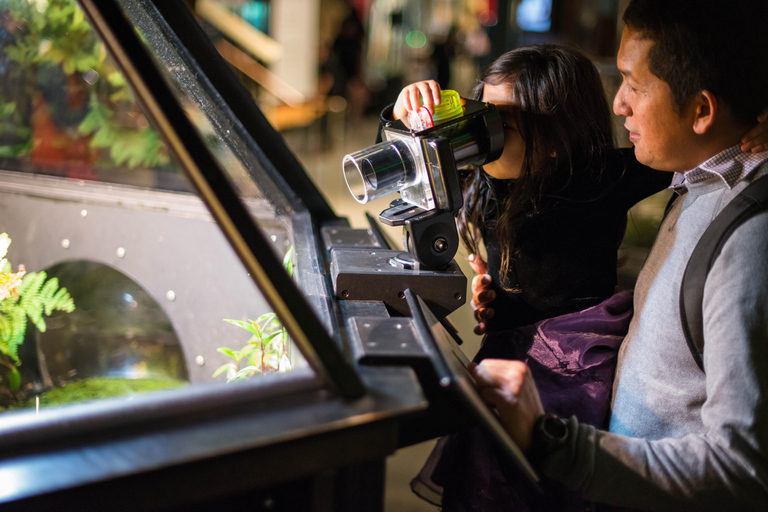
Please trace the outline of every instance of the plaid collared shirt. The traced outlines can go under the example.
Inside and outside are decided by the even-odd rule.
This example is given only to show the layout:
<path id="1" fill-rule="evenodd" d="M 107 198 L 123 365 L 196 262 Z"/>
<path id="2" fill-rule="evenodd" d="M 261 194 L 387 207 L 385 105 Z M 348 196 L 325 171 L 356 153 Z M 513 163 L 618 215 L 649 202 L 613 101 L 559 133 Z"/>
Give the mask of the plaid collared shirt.
<path id="1" fill-rule="evenodd" d="M 670 187 L 680 194 L 686 190 L 686 185 L 704 181 L 717 176 L 730 188 L 745 178 L 768 158 L 768 151 L 756 153 L 745 153 L 741 151 L 739 143 L 724 150 L 695 168 L 684 173 L 676 173 Z"/>

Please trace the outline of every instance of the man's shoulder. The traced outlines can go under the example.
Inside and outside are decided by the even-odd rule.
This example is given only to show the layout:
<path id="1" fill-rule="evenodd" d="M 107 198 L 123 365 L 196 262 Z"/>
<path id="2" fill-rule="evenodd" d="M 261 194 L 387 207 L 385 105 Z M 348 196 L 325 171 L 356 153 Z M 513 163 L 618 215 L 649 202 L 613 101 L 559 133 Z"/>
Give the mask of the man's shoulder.
<path id="1" fill-rule="evenodd" d="M 728 234 L 721 246 L 720 252 L 712 268 L 712 274 L 722 274 L 729 280 L 737 280 L 745 284 L 751 282 L 755 284 L 765 282 L 759 276 L 768 276 L 768 201 L 761 206 L 755 208 L 749 217 L 745 214 L 746 210 L 742 208 L 740 213 L 741 221 L 732 224 L 727 230 Z M 752 182 L 768 174 L 768 163 L 754 173 Z M 745 200 L 740 204 L 748 204 Z M 720 280 L 715 276 L 714 281 Z M 743 192 L 744 186 L 739 193 Z"/>
<path id="2" fill-rule="evenodd" d="M 768 182 L 768 159 L 766 159 L 750 175 L 731 190 L 727 201 L 723 201 L 719 215 L 724 217 L 726 208 L 734 209 L 728 214 L 732 224 L 726 229 L 722 228 L 726 224 L 721 223 L 720 229 L 727 233 L 722 249 L 748 246 L 754 249 L 765 246 L 768 239 L 768 196 L 766 186 Z M 757 185 L 763 190 L 759 192 L 753 187 L 749 188 L 749 199 L 736 203 L 732 202 L 742 195 L 748 187 L 762 178 L 762 186 Z"/>
<path id="3" fill-rule="evenodd" d="M 739 259 L 753 260 L 757 260 L 759 256 L 765 255 L 768 250 L 768 209 L 757 213 L 735 229 L 723 246 L 721 255 L 724 255 L 726 260 L 735 258 L 740 255 Z"/>

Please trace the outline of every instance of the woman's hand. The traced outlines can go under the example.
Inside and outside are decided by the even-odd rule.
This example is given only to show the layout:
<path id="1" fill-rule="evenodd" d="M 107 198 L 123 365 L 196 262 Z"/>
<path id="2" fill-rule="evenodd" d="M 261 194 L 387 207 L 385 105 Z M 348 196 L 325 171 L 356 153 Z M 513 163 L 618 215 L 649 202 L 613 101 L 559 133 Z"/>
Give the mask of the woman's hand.
<path id="1" fill-rule="evenodd" d="M 484 401 L 495 409 L 504 428 L 523 451 L 530 449 L 533 428 L 538 418 L 545 413 L 533 378 L 527 365 L 521 361 L 513 360 L 485 359 L 479 364 L 471 363 L 468 368 L 474 379 L 479 392 Z"/>
<path id="2" fill-rule="evenodd" d="M 470 266 L 477 275 L 472 279 L 472 294 L 471 305 L 474 311 L 474 317 L 478 323 L 474 329 L 474 333 L 478 335 L 486 334 L 486 326 L 485 322 L 493 317 L 495 312 L 489 305 L 496 297 L 495 291 L 490 288 L 491 282 L 491 277 L 487 272 L 487 264 L 477 255 L 470 255 L 468 259 Z"/>
<path id="3" fill-rule="evenodd" d="M 410 129 L 407 119 L 409 111 L 417 110 L 423 104 L 433 115 L 435 111 L 435 106 L 440 104 L 441 99 L 440 94 L 441 90 L 439 84 L 433 80 L 429 80 L 419 82 L 409 85 L 402 90 L 396 101 L 393 113 L 395 120 L 401 120 Z"/>
<path id="4" fill-rule="evenodd" d="M 768 150 L 768 109 L 766 109 L 757 117 L 758 124 L 747 132 L 741 139 L 741 149 L 744 153 L 748 152 L 756 153 Z"/>

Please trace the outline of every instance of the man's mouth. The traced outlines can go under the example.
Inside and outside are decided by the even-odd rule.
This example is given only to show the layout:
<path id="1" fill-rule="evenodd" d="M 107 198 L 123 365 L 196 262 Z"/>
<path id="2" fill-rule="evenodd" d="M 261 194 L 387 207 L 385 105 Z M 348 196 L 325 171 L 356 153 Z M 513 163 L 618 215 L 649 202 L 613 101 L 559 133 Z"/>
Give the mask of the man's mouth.
<path id="1" fill-rule="evenodd" d="M 639 140 L 640 136 L 637 132 L 633 132 L 632 130 L 625 126 L 625 127 L 629 132 L 629 140 L 634 143 L 635 142 L 638 140 Z"/>

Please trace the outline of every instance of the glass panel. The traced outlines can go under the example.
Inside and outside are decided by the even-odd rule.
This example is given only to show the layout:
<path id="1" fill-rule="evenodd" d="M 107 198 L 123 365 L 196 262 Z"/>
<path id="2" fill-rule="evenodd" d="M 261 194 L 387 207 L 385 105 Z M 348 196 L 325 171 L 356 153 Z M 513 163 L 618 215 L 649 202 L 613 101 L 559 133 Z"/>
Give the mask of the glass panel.
<path id="1" fill-rule="evenodd" d="M 199 197 L 139 108 L 129 87 L 73 0 L 3 0 L 0 4 L 0 231 L 0 412 L 40 409 L 41 415 L 53 406 L 185 386 L 239 380 L 307 366 L 299 350 L 294 350 L 281 325 Z M 243 196 L 247 206 L 290 274 L 295 259 L 291 196 L 259 174 L 260 165 L 252 142 L 246 143 L 235 124 L 224 115 L 206 116 L 189 95 L 185 106 Z M 210 99 L 216 95 L 187 82 L 185 88 L 212 112 L 220 112 Z M 187 65 L 174 59 L 171 67 Z"/>
<path id="2" fill-rule="evenodd" d="M 165 146 L 138 107 L 128 86 L 74 2 L 69 0 L 51 0 L 47 2 L 31 2 L 24 0 L 3 1 L 4 29 L 0 34 L 3 67 L 0 82 L 0 163 L 2 168 L 91 180 L 191 192 L 191 187 L 181 171 L 171 160 Z"/>
<path id="3" fill-rule="evenodd" d="M 180 44 L 149 1 L 119 0 L 120 4 L 140 34 L 142 40 L 175 91 L 178 99 L 203 140 L 229 178 L 242 199 L 246 202 L 260 227 L 269 218 L 277 218 L 287 222 L 283 215 L 291 212 L 298 206 L 289 186 L 283 182 L 274 183 L 265 169 L 270 163 L 256 143 L 247 135 L 235 116 L 221 99 L 207 79 L 199 72 L 194 60 Z M 274 213 L 264 216 L 268 211 Z"/>
<path id="4" fill-rule="evenodd" d="M 279 293 L 281 297 L 272 302 L 276 310 L 282 311 L 283 321 L 299 343 L 316 371 L 332 379 L 337 388 L 351 394 L 363 392 L 361 382 L 328 335 L 334 331 L 329 308 L 331 298 L 322 273 L 311 219 L 305 206 L 291 187 L 299 185 L 305 175 L 294 176 L 295 182 L 287 183 L 260 145 L 269 143 L 275 133 L 271 127 L 260 125 L 257 130 L 246 131 L 239 118 L 242 113 L 233 111 L 198 65 L 199 54 L 191 54 L 160 14 L 161 9 L 173 17 L 173 10 L 159 2 L 144 0 L 117 0 L 153 60 L 200 137 L 257 225 L 274 243 L 270 248 L 276 250 L 278 258 L 283 259 L 287 249 L 293 248 L 297 258 L 295 272 L 302 291 L 280 284 L 281 276 L 250 267 L 256 276 L 268 273 L 268 278 L 259 282 L 260 287 Z M 221 204 L 232 222 L 237 223 L 237 212 Z M 260 247 L 250 244 L 250 251 L 258 255 Z M 305 308 L 306 303 L 314 309 L 315 315 Z M 226 191 L 220 189 L 217 194 L 226 196 Z M 255 104 L 249 103 L 246 107 L 256 109 Z M 240 225 L 240 229 L 247 231 L 249 226 Z M 189 15 L 189 24 L 195 21 Z"/>

